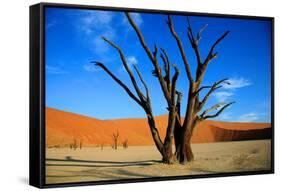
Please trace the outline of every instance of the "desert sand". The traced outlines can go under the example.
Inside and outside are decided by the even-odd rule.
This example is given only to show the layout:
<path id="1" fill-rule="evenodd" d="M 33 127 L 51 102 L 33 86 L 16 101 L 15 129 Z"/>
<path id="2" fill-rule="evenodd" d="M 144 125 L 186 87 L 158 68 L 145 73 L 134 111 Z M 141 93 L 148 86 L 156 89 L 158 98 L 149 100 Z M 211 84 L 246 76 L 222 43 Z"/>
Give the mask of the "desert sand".
<path id="1" fill-rule="evenodd" d="M 52 148 L 46 149 L 46 184 L 59 183 L 107 180 L 143 178 L 169 176 L 191 175 L 198 174 L 210 174 L 226 172 L 238 172 L 264 170 L 270 170 L 271 166 L 271 140 L 257 140 L 255 141 L 244 141 L 197 144 L 191 144 L 195 155 L 195 160 L 187 165 L 173 164 L 175 165 L 168 165 L 160 163 L 161 159 L 160 155 L 154 146 L 130 146 L 126 149 L 120 148 L 114 150 L 110 147 L 105 147 L 102 151 L 100 147 L 85 147 L 81 149 L 71 150 L 68 148 Z"/>
<path id="2" fill-rule="evenodd" d="M 119 132 L 120 136 L 118 142 L 121 145 L 127 138 L 129 146 L 137 146 L 154 145 L 147 122 L 145 118 L 126 119 L 106 120 L 101 120 L 68 112 L 50 108 L 46 108 L 46 144 L 48 148 L 53 147 L 66 147 L 75 140 L 80 143 L 83 142 L 83 146 L 97 146 L 103 144 L 109 146 L 112 144 L 112 134 L 117 131 Z M 271 138 L 271 123 L 249 123 L 229 122 L 211 121 L 207 120 L 199 124 L 193 135 L 192 142 L 195 143 L 208 143 L 224 141 L 237 141 L 246 140 L 267 139 Z M 164 137 L 167 123 L 167 116 L 164 115 L 155 117 L 157 127 L 162 138 Z"/>

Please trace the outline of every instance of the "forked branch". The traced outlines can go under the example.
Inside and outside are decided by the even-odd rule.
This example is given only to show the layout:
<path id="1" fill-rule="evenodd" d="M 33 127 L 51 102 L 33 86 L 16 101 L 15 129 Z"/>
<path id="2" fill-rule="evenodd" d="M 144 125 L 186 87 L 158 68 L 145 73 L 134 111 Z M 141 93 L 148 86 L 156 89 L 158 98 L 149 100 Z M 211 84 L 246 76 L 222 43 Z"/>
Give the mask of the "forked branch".
<path id="1" fill-rule="evenodd" d="M 227 104 L 226 104 L 222 107 L 223 104 L 221 103 L 215 105 L 209 109 L 208 109 L 201 114 L 200 117 L 200 121 L 205 120 L 210 118 L 214 118 L 219 116 L 226 108 L 235 103 L 236 102 L 231 102 Z M 215 114 L 211 115 L 205 115 L 208 113 L 214 110 L 218 110 L 216 109 L 220 108 Z"/>
<path id="2" fill-rule="evenodd" d="M 177 43 L 178 47 L 180 51 L 181 56 L 184 63 L 186 73 L 188 78 L 191 84 L 192 82 L 193 84 L 194 79 L 193 81 L 192 75 L 190 69 L 190 68 L 187 57 L 186 58 L 186 54 L 181 41 L 178 35 L 174 29 L 174 27 L 172 19 L 170 15 L 168 15 L 168 19 L 167 23 L 169 27 L 170 31 L 172 35 L 175 39 Z"/>
<path id="3" fill-rule="evenodd" d="M 165 73 L 164 80 L 166 81 L 166 85 L 169 92 L 171 91 L 170 73 L 170 62 L 168 56 L 166 52 L 163 48 L 161 48 L 161 52 L 160 56 L 164 64 L 164 69 Z"/>
<path id="4" fill-rule="evenodd" d="M 105 41 L 118 51 L 120 58 L 125 69 L 129 76 L 134 88 L 137 93 L 139 98 L 143 101 L 144 99 L 145 98 L 137 84 L 137 83 L 131 70 L 128 65 L 125 57 L 123 53 L 123 52 L 120 47 L 115 44 L 111 41 L 104 37 L 101 38 Z"/>
<path id="5" fill-rule="evenodd" d="M 173 103 L 171 104 L 175 107 L 176 105 L 175 101 L 176 89 L 176 82 L 178 78 L 179 74 L 179 70 L 176 65 L 177 64 L 173 64 L 173 65 L 175 72 L 172 79 L 171 95 L 171 99 Z"/>
<path id="6" fill-rule="evenodd" d="M 221 83 L 222 84 L 223 83 L 230 84 L 227 80 L 229 79 L 223 79 L 221 80 L 220 80 L 216 82 L 211 86 L 203 86 L 203 89 L 206 88 L 210 88 L 209 92 L 208 92 L 199 104 L 197 110 L 198 113 L 203 107 L 212 93 L 216 90 L 222 87 Z M 202 90 L 202 88 L 200 88 L 199 88 L 198 92 L 200 89 Z"/>
<path id="7" fill-rule="evenodd" d="M 216 57 L 218 53 L 216 51 L 214 54 L 214 50 L 217 45 L 228 35 L 230 31 L 226 31 L 221 37 L 217 39 L 213 45 L 212 45 L 206 58 L 204 62 L 205 67 L 207 64 L 208 66 L 208 64 L 212 59 L 216 58 Z"/>
<path id="8" fill-rule="evenodd" d="M 137 73 L 139 78 L 143 85 L 145 89 L 146 93 L 146 100 L 150 105 L 150 96 L 148 87 L 143 78 L 140 72 L 135 64 L 133 64 L 133 66 Z"/>
<path id="9" fill-rule="evenodd" d="M 115 81 L 124 89 L 129 96 L 141 106 L 143 107 L 143 105 L 141 101 L 141 100 L 138 99 L 130 90 L 126 85 L 111 72 L 103 63 L 95 61 L 94 61 L 90 63 L 95 63 L 95 65 L 101 68 Z"/>
<path id="10" fill-rule="evenodd" d="M 201 28 L 197 34 L 197 38 L 195 38 L 193 33 L 189 18 L 187 17 L 188 26 L 188 30 L 187 34 L 192 47 L 195 53 L 197 59 L 198 67 L 201 67 L 202 61 L 199 48 L 199 42 L 201 38 L 201 33 L 206 29 L 208 25 L 207 24 L 202 28 Z"/>
<path id="11" fill-rule="evenodd" d="M 155 75 L 157 77 L 160 84 L 161 88 L 166 100 L 168 105 L 172 104 L 171 103 L 171 98 L 167 87 L 164 79 L 161 72 L 161 69 L 158 64 L 157 55 L 158 50 L 156 45 L 155 45 L 153 54 L 145 42 L 145 40 L 141 32 L 133 20 L 128 12 L 125 12 L 125 14 L 129 22 L 135 31 L 142 46 L 154 66 L 153 75 Z"/>
<path id="12" fill-rule="evenodd" d="M 142 34 L 133 20 L 128 12 L 125 12 L 125 14 L 129 22 L 135 31 L 138 37 L 140 42 L 146 53 L 150 59 L 153 63 L 155 62 L 155 58 L 153 54 L 150 50 L 148 46 L 146 44 L 144 38 Z"/>

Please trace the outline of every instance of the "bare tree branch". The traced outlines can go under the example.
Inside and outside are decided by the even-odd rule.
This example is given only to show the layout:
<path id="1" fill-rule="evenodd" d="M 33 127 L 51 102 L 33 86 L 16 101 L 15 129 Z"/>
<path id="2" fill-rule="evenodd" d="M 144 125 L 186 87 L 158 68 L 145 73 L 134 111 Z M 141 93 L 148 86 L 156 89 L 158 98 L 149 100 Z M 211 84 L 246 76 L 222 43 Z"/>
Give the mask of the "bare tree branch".
<path id="1" fill-rule="evenodd" d="M 118 51 L 120 57 L 123 65 L 125 69 L 129 75 L 130 78 L 135 90 L 136 90 L 137 93 L 139 98 L 142 100 L 143 100 L 144 96 L 137 84 L 137 83 L 131 70 L 128 65 L 125 57 L 120 47 L 115 44 L 111 41 L 104 37 L 101 38 L 108 43 L 114 48 Z"/>
<path id="2" fill-rule="evenodd" d="M 220 115 L 226 108 L 235 103 L 236 102 L 231 102 L 229 103 L 224 105 L 219 111 L 212 115 L 201 116 L 200 120 L 205 120 L 210 118 L 214 118 Z M 210 110 L 212 110 L 217 109 L 218 105 L 217 107 L 218 104 L 212 107 L 215 107 L 212 109 L 211 107 Z M 221 106 L 222 105 L 218 106 L 221 107 Z"/>
<path id="3" fill-rule="evenodd" d="M 129 13 L 127 12 L 125 12 L 125 14 L 129 22 L 135 31 L 138 37 L 140 42 L 146 53 L 152 62 L 155 62 L 155 58 L 153 54 L 153 52 L 152 54 L 149 48 L 146 44 L 144 38 L 142 34 L 135 23 L 134 22 Z"/>
<path id="4" fill-rule="evenodd" d="M 157 54 L 157 47 L 155 44 L 155 49 L 153 53 L 152 54 L 149 48 L 146 44 L 143 36 L 141 32 L 137 26 L 132 19 L 129 13 L 127 12 L 125 12 L 125 14 L 129 22 L 135 31 L 143 48 L 153 64 L 155 69 L 154 68 L 153 73 L 156 77 L 157 76 L 159 82 L 164 95 L 169 106 L 171 102 L 171 100 L 170 95 L 165 83 L 165 81 L 161 73 L 161 68 L 159 67 L 156 54 Z"/>
<path id="5" fill-rule="evenodd" d="M 199 42 L 201 38 L 201 34 L 208 26 L 208 24 L 205 25 L 201 28 L 197 34 L 197 45 L 198 43 Z"/>
<path id="6" fill-rule="evenodd" d="M 133 94 L 127 86 L 112 73 L 103 63 L 95 61 L 91 62 L 96 64 L 95 65 L 100 67 L 111 77 L 124 89 L 129 96 L 141 106 L 143 107 L 143 105 L 141 101 Z"/>
<path id="7" fill-rule="evenodd" d="M 218 53 L 216 52 L 215 54 L 214 51 L 215 47 L 228 35 L 230 31 L 226 31 L 221 37 L 217 39 L 210 49 L 210 50 L 207 57 L 204 62 L 205 67 L 214 57 L 215 59 Z"/>
<path id="8" fill-rule="evenodd" d="M 172 79 L 171 95 L 171 99 L 173 103 L 172 104 L 174 107 L 176 103 L 175 102 L 176 86 L 176 82 L 178 78 L 179 74 L 179 70 L 176 65 L 177 64 L 173 64 L 173 65 L 175 72 Z"/>
<path id="9" fill-rule="evenodd" d="M 201 90 L 202 91 L 204 89 L 211 88 L 213 86 L 204 86 L 200 87 L 197 91 L 196 93 L 195 91 L 195 94 L 199 94 Z"/>
<path id="10" fill-rule="evenodd" d="M 192 47 L 195 53 L 197 59 L 198 67 L 201 67 L 202 62 L 200 53 L 198 44 L 201 37 L 201 35 L 200 35 L 203 30 L 205 30 L 205 28 L 209 25 L 206 25 L 202 28 L 201 28 L 197 34 L 197 38 L 195 39 L 192 29 L 190 22 L 189 17 L 187 17 L 188 25 L 188 37 Z"/>
<path id="11" fill-rule="evenodd" d="M 170 64 L 168 56 L 166 52 L 163 48 L 161 48 L 161 52 L 160 56 L 164 64 L 164 69 L 165 73 L 164 80 L 166 81 L 166 85 L 169 92 L 171 91 L 170 72 Z"/>
<path id="12" fill-rule="evenodd" d="M 146 100 L 150 105 L 150 97 L 149 90 L 147 85 L 143 79 L 140 72 L 135 64 L 133 64 L 133 66 L 137 73 L 139 78 L 141 81 L 145 89 L 146 93 Z"/>
<path id="13" fill-rule="evenodd" d="M 202 115 L 201 113 L 200 118 L 204 118 L 205 115 L 206 117 L 206 114 L 213 111 L 214 110 L 216 110 L 226 103 L 223 102 L 222 103 L 218 103 L 213 106 L 210 108 L 209 108 L 202 112 Z"/>
<path id="14" fill-rule="evenodd" d="M 221 80 L 220 80 L 214 83 L 211 87 L 209 91 L 205 96 L 201 102 L 200 101 L 199 105 L 197 109 L 197 112 L 199 112 L 203 107 L 207 101 L 210 95 L 216 90 L 222 87 L 220 84 L 225 83 L 229 84 L 228 83 L 227 80 L 229 79 L 223 79 Z"/>
<path id="15" fill-rule="evenodd" d="M 190 82 L 193 83 L 192 73 L 191 75 L 191 73 L 189 64 L 181 41 L 174 29 L 174 27 L 172 19 L 170 15 L 168 15 L 168 19 L 167 23 L 169 27 L 170 31 L 172 35 L 175 39 L 179 48 L 184 64 L 187 76 Z"/>
<path id="16" fill-rule="evenodd" d="M 180 109 L 181 111 L 181 105 L 182 93 L 178 91 L 176 91 L 177 99 L 176 103 L 177 113 L 177 119 L 180 125 L 181 125 L 181 114 Z"/>

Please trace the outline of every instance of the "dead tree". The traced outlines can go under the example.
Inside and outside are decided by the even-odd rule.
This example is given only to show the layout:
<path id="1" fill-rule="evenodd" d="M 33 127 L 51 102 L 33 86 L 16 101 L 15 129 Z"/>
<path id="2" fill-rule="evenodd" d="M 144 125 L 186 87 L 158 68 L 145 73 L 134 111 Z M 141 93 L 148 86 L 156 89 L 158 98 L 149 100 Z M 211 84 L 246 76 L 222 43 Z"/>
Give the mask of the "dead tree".
<path id="1" fill-rule="evenodd" d="M 189 63 L 181 41 L 174 29 L 172 19 L 169 15 L 167 23 L 173 37 L 176 41 L 182 59 L 184 64 L 186 74 L 189 81 L 189 86 L 187 92 L 187 103 L 185 115 L 183 122 L 181 120 L 181 116 L 180 112 L 181 108 L 182 93 L 177 90 L 176 85 L 179 74 L 179 70 L 176 64 L 172 65 L 174 71 L 172 76 L 171 73 L 171 66 L 168 55 L 164 49 L 160 47 L 160 55 L 156 44 L 153 51 L 148 47 L 141 32 L 132 19 L 129 13 L 126 12 L 125 14 L 129 22 L 136 33 L 141 45 L 152 64 L 154 68 L 152 74 L 157 78 L 166 101 L 168 112 L 168 121 L 164 140 L 162 141 L 156 126 L 154 117 L 151 106 L 151 101 L 148 87 L 136 65 L 133 66 L 145 90 L 145 93 L 142 92 L 131 70 L 128 65 L 122 49 L 112 42 L 104 37 L 101 38 L 117 50 L 123 65 L 130 78 L 132 84 L 137 95 L 136 95 L 116 76 L 101 62 L 94 61 L 94 63 L 105 71 L 114 81 L 118 83 L 135 102 L 145 111 L 153 140 L 159 152 L 161 153 L 163 162 L 171 164 L 176 160 L 183 164 L 194 159 L 191 147 L 191 139 L 194 129 L 200 121 L 216 117 L 225 109 L 234 103 L 220 103 L 202 112 L 201 111 L 211 94 L 216 90 L 222 87 L 222 83 L 228 83 L 226 79 L 221 80 L 210 86 L 200 86 L 207 67 L 212 60 L 217 57 L 217 52 L 213 53 L 215 48 L 227 35 L 229 31 L 225 32 L 212 46 L 206 59 L 202 61 L 198 45 L 200 39 L 201 33 L 206 27 L 204 27 L 198 32 L 196 38 L 194 35 L 188 19 L 188 28 L 187 35 L 196 55 L 197 63 L 196 77 L 194 80 L 191 74 Z M 202 100 L 199 100 L 199 95 L 203 89 L 209 89 L 209 91 Z M 159 65 L 159 55 L 164 66 L 164 73 Z M 172 148 L 173 138 L 174 139 L 176 150 L 173 154 Z M 214 110 L 219 110 L 214 114 L 208 114 Z"/>
<path id="2" fill-rule="evenodd" d="M 113 145 L 113 149 L 117 150 L 118 143 L 119 133 L 117 130 L 116 132 L 112 134 Z"/>
<path id="3" fill-rule="evenodd" d="M 72 146 L 75 151 L 78 147 L 78 144 L 76 138 L 73 140 L 73 145 Z"/>
<path id="4" fill-rule="evenodd" d="M 184 64 L 187 77 L 189 81 L 188 95 L 187 100 L 187 104 L 185 116 L 182 125 L 180 121 L 176 123 L 175 132 L 176 136 L 176 154 L 177 160 L 181 163 L 185 163 L 194 159 L 191 147 L 191 139 L 195 128 L 198 124 L 200 122 L 207 119 L 214 118 L 221 114 L 225 109 L 235 102 L 225 103 L 219 103 L 204 111 L 202 110 L 211 94 L 216 90 L 222 87 L 223 83 L 229 84 L 229 82 L 225 79 L 220 80 L 209 86 L 202 86 L 201 84 L 208 65 L 211 61 L 217 57 L 218 53 L 214 52 L 215 48 L 229 33 L 229 31 L 227 31 L 219 38 L 212 45 L 206 58 L 202 59 L 199 48 L 199 42 L 201 38 L 201 33 L 206 29 L 207 25 L 200 29 L 195 37 L 189 20 L 187 17 L 188 28 L 187 35 L 196 56 L 197 62 L 196 76 L 195 79 L 192 77 L 189 64 L 181 41 L 174 29 L 174 27 L 171 16 L 168 16 L 167 24 L 173 37 L 176 41 L 178 47 Z M 199 98 L 199 94 L 205 89 L 209 90 L 201 101 Z M 208 114 L 214 110 L 218 110 L 213 114 Z"/>
<path id="5" fill-rule="evenodd" d="M 127 149 L 128 147 L 128 139 L 125 139 L 122 143 L 124 149 Z"/>
<path id="6" fill-rule="evenodd" d="M 79 147 L 81 151 L 83 144 L 83 140 L 80 140 L 80 142 Z"/>

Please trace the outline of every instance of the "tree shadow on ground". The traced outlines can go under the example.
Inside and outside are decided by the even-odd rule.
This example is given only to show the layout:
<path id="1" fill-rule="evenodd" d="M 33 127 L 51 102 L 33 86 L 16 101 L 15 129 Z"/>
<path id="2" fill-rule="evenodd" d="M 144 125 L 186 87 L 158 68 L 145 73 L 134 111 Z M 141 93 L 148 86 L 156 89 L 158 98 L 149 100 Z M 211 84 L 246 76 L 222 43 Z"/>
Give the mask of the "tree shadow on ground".
<path id="1" fill-rule="evenodd" d="M 86 160 L 74 159 L 70 156 L 66 156 L 65 159 L 60 159 L 48 158 L 44 161 L 46 161 L 46 166 L 68 166 L 87 167 L 93 167 L 97 168 L 102 167 L 120 167 L 139 166 L 149 166 L 158 163 L 162 162 L 161 161 L 153 160 L 133 161 L 124 162 L 122 161 L 104 161 L 90 160 Z M 52 163 L 54 162 L 59 162 L 57 163 Z M 60 164 L 62 163 L 67 163 L 65 164 Z"/>
<path id="2" fill-rule="evenodd" d="M 138 178 L 149 178 L 154 176 L 145 173 L 133 172 L 124 168 L 120 169 L 120 167 L 129 167 L 131 166 L 139 168 L 146 166 L 150 166 L 151 165 L 160 163 L 162 161 L 153 160 L 135 161 L 127 162 L 119 161 L 121 162 L 115 161 L 104 161 L 86 160 L 82 160 L 74 159 L 68 155 L 65 159 L 56 159 L 46 158 L 46 167 L 55 167 L 55 169 L 52 169 L 51 173 L 47 173 L 46 176 L 47 179 L 56 180 L 62 180 L 62 182 L 69 181 L 73 181 L 73 179 L 86 180 L 93 179 L 94 181 L 99 180 L 110 180 Z M 87 168 L 77 169 L 72 167 L 85 167 Z"/>

